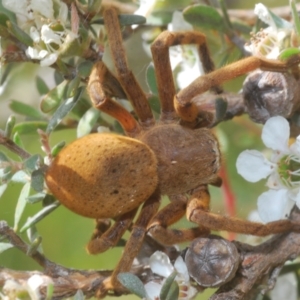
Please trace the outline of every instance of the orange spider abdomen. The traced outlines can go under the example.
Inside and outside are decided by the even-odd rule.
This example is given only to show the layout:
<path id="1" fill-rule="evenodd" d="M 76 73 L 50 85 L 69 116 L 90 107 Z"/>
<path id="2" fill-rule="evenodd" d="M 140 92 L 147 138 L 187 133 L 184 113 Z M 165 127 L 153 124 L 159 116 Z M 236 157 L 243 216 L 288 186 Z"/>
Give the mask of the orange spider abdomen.
<path id="1" fill-rule="evenodd" d="M 148 198 L 156 189 L 158 180 L 157 175 L 157 163 L 156 158 L 152 150 L 146 145 L 139 141 L 134 139 L 113 134 L 108 134 L 91 134 L 76 140 L 61 151 L 54 160 L 47 171 L 45 177 L 47 185 L 52 193 L 61 203 L 74 212 L 87 217 L 96 218 L 113 218 L 128 212 L 136 208 Z"/>

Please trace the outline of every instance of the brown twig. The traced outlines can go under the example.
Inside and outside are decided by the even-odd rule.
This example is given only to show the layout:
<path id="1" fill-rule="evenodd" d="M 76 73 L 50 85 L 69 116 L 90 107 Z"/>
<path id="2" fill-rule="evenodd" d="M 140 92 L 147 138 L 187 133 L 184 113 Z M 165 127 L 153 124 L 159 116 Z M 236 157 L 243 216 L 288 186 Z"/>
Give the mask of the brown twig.
<path id="1" fill-rule="evenodd" d="M 6 137 L 0 132 L 0 145 L 2 145 L 19 156 L 24 160 L 30 157 L 31 157 L 31 155 L 23 149 L 21 148 L 10 139 Z"/>
<path id="2" fill-rule="evenodd" d="M 250 299 L 256 294 L 261 291 L 263 293 L 274 287 L 277 278 L 280 270 L 286 261 L 293 260 L 300 255 L 300 233 L 287 233 L 285 234 L 276 235 L 269 240 L 257 246 L 250 246 L 246 244 L 235 242 L 240 252 L 242 258 L 242 262 L 233 280 L 221 287 L 209 300 L 241 299 L 245 300 Z M 292 213 L 291 219 L 295 222 L 300 222 L 300 218 L 299 211 Z"/>

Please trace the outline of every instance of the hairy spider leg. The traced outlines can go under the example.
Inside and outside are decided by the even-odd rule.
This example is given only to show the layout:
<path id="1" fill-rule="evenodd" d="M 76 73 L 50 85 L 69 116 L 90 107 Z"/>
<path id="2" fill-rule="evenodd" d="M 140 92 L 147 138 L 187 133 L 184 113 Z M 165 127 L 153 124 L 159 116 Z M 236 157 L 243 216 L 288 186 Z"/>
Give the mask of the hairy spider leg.
<path id="1" fill-rule="evenodd" d="M 185 215 L 188 198 L 182 195 L 178 195 L 174 200 L 158 212 L 152 220 L 148 227 L 148 231 L 154 239 L 163 245 L 168 246 L 185 242 L 190 241 L 200 236 L 206 236 L 211 232 L 208 228 L 201 226 L 191 228 L 187 229 L 168 229 L 167 227 L 173 224 L 179 220 Z"/>
<path id="2" fill-rule="evenodd" d="M 141 126 L 146 128 L 154 125 L 155 121 L 149 104 L 146 95 L 143 91 L 132 72 L 129 68 L 126 57 L 125 50 L 123 46 L 123 42 L 120 30 L 115 29 L 120 27 L 118 16 L 116 9 L 111 7 L 104 10 L 103 16 L 109 44 L 111 53 L 114 62 L 116 73 L 117 71 L 117 77 L 127 96 L 128 100 L 130 100 L 137 115 L 139 119 Z"/>
<path id="3" fill-rule="evenodd" d="M 296 232 L 300 232 L 300 224 L 297 224 L 289 220 L 282 220 L 270 222 L 266 224 L 224 216 L 212 213 L 208 211 L 209 206 L 210 198 L 209 192 L 206 185 L 204 185 L 195 190 L 187 205 L 186 216 L 187 214 L 187 219 L 201 226 L 205 226 L 211 230 L 224 230 L 229 232 L 233 232 L 245 234 L 249 234 L 257 236 L 266 236 L 272 234 L 284 233 L 291 231 Z"/>
<path id="4" fill-rule="evenodd" d="M 113 81 L 113 75 L 109 71 L 103 62 L 99 61 L 94 66 L 90 75 L 88 86 L 88 91 L 93 104 L 96 108 L 118 120 L 122 126 L 126 134 L 131 137 L 134 137 L 141 131 L 138 123 L 132 115 L 123 107 L 115 101 L 106 95 L 111 94 L 108 90 L 112 87 L 110 85 Z M 106 80 L 108 76 L 110 80 Z"/>
<path id="5" fill-rule="evenodd" d="M 161 106 L 161 120 L 167 122 L 174 120 L 177 117 L 174 108 L 174 97 L 176 93 L 170 61 L 169 56 L 169 47 L 179 45 L 196 44 L 197 46 L 198 54 L 202 63 L 203 67 L 205 73 L 209 73 L 215 69 L 214 63 L 211 58 L 207 44 L 205 35 L 201 33 L 193 31 L 179 32 L 174 32 L 164 31 L 156 38 L 151 47 L 152 54 L 155 70 L 157 84 Z M 210 87 L 213 92 L 218 93 L 223 92 L 222 88 L 216 85 Z"/>
<path id="6" fill-rule="evenodd" d="M 115 246 L 122 237 L 127 229 L 129 228 L 135 215 L 136 215 L 137 209 L 133 210 L 120 216 L 115 222 L 112 226 L 103 233 L 103 231 L 98 231 L 96 226 L 96 232 L 93 234 L 91 239 L 86 247 L 88 252 L 91 254 L 96 254 L 104 252 L 110 248 Z"/>
<path id="7" fill-rule="evenodd" d="M 127 242 L 122 256 L 112 274 L 112 276 L 107 279 L 103 282 L 103 287 L 105 291 L 109 290 L 113 290 L 124 289 L 118 280 L 117 275 L 123 272 L 128 272 L 131 268 L 134 259 L 138 254 L 142 246 L 147 230 L 147 226 L 152 218 L 157 212 L 159 208 L 161 198 L 159 189 L 157 189 L 147 200 L 143 205 L 138 217 L 135 223 L 133 224 L 131 233 L 129 238 Z"/>
<path id="8" fill-rule="evenodd" d="M 197 119 L 199 112 L 197 107 L 193 100 L 196 96 L 205 92 L 214 86 L 217 86 L 227 81 L 250 72 L 259 68 L 263 70 L 278 72 L 285 72 L 294 66 L 300 64 L 300 55 L 295 55 L 285 61 L 271 60 L 259 58 L 254 56 L 248 57 L 239 61 L 235 62 L 197 78 L 188 86 L 180 91 L 174 98 L 174 103 L 175 109 L 180 118 L 187 122 L 192 122 Z"/>

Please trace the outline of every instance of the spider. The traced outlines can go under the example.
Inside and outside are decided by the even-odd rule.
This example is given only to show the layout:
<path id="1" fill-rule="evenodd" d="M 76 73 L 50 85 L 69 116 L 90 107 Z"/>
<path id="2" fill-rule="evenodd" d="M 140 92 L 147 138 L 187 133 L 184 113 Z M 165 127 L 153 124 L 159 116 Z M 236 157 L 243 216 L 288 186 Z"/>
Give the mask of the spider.
<path id="1" fill-rule="evenodd" d="M 122 40 L 117 11 L 113 8 L 107 8 L 103 14 L 105 26 L 117 76 L 113 75 L 101 60 L 94 64 L 88 84 L 88 91 L 94 106 L 103 112 L 115 118 L 122 126 L 127 136 L 110 133 L 90 134 L 75 141 L 63 149 L 55 158 L 46 173 L 46 182 L 50 190 L 59 201 L 68 208 L 78 214 L 99 220 L 98 225 L 87 247 L 88 251 L 93 254 L 103 252 L 117 244 L 127 229 L 131 229 L 131 233 L 121 258 L 111 276 L 103 284 L 103 291 L 118 290 L 120 284 L 117 279 L 118 273 L 129 271 L 133 261 L 137 255 L 146 234 L 151 234 L 154 239 L 165 245 L 172 245 L 193 239 L 200 236 L 207 236 L 211 230 L 223 230 L 261 236 L 289 231 L 300 231 L 300 226 L 288 220 L 283 220 L 262 224 L 215 214 L 209 211 L 210 200 L 208 185 L 221 186 L 221 181 L 218 175 L 221 157 L 217 139 L 208 128 L 199 128 L 199 109 L 193 101 L 194 97 L 210 89 L 213 93 L 221 93 L 222 89 L 219 85 L 225 81 L 244 74 L 258 68 L 282 72 L 299 63 L 300 59 L 296 56 L 286 62 L 273 61 L 250 57 L 216 70 L 210 57 L 204 34 L 197 32 L 162 32 L 151 46 L 161 107 L 161 118 L 156 124 L 145 94 L 128 66 Z M 206 74 L 198 78 L 180 92 L 176 94 L 169 58 L 169 46 L 196 43 Z M 193 228 L 177 230 L 167 228 L 185 215 L 190 222 L 198 224 Z M 111 98 L 115 96 L 130 99 L 138 120 L 123 107 Z M 159 210 L 161 195 L 169 195 L 171 202 L 166 206 Z M 101 222 L 102 218 L 115 220 L 113 225 Z M 137 218 L 133 220 L 140 208 Z"/>

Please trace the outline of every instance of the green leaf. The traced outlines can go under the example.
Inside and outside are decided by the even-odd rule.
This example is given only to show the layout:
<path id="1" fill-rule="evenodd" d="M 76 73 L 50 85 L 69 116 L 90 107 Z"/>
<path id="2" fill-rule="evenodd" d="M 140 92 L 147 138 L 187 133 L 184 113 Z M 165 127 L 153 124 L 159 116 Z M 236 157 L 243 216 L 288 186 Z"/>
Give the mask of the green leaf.
<path id="1" fill-rule="evenodd" d="M 90 61 L 83 61 L 85 62 L 80 63 L 77 69 L 78 69 L 78 73 L 80 76 L 84 78 L 89 76 L 91 72 L 92 66 L 93 68 L 93 63 Z"/>
<path id="2" fill-rule="evenodd" d="M 267 8 L 268 13 L 270 18 L 272 19 L 275 24 L 277 28 L 286 29 L 291 29 L 293 27 L 291 23 L 283 19 L 276 15 L 270 10 Z M 263 19 L 262 21 L 264 22 Z M 269 23 L 268 25 L 270 25 Z"/>
<path id="3" fill-rule="evenodd" d="M 0 163 L 2 161 L 9 162 L 10 160 L 4 153 L 0 151 Z"/>
<path id="4" fill-rule="evenodd" d="M 46 194 L 46 195 L 43 200 L 43 207 L 45 207 L 57 202 L 56 198 L 52 195 L 50 194 Z"/>
<path id="5" fill-rule="evenodd" d="M 99 113 L 100 114 L 98 110 L 92 107 L 90 109 L 86 111 L 86 112 L 82 117 L 79 122 L 77 128 L 77 136 L 78 138 L 86 135 L 90 133 L 97 121 L 99 117 Z"/>
<path id="6" fill-rule="evenodd" d="M 27 230 L 28 228 L 37 223 L 53 211 L 60 205 L 59 202 L 57 202 L 55 203 L 45 207 L 32 217 L 29 218 L 20 230 L 20 232 L 23 232 Z"/>
<path id="7" fill-rule="evenodd" d="M 117 277 L 121 284 L 129 290 L 129 291 L 138 296 L 141 298 L 146 298 L 147 296 L 146 291 L 142 282 L 138 277 L 130 273 L 119 273 Z"/>
<path id="8" fill-rule="evenodd" d="M 174 299 L 178 299 L 178 296 L 173 298 L 170 298 L 169 294 L 171 293 L 173 296 L 174 288 L 173 286 L 175 282 L 178 288 L 178 284 L 174 281 L 177 274 L 177 272 L 175 271 L 173 272 L 172 272 L 170 276 L 166 279 L 162 287 L 160 292 L 160 296 L 159 299 L 164 300 L 170 299 L 170 300 Z M 179 287 L 178 289 L 178 293 L 179 293 Z M 176 288 L 175 289 L 176 291 Z"/>
<path id="9" fill-rule="evenodd" d="M 33 41 L 30 36 L 26 33 L 13 22 L 8 21 L 7 24 L 10 31 L 19 41 L 29 47 L 30 45 L 32 48 L 33 44 Z"/>
<path id="10" fill-rule="evenodd" d="M 29 246 L 27 250 L 27 251 L 26 255 L 31 256 L 35 253 L 36 253 L 36 252 L 40 246 L 42 241 L 42 236 L 41 238 L 40 236 L 36 238 Z"/>
<path id="11" fill-rule="evenodd" d="M 74 295 L 73 300 L 84 300 L 85 298 L 84 294 L 83 294 L 82 290 L 77 290 L 76 294 Z"/>
<path id="12" fill-rule="evenodd" d="M 20 170 L 13 174 L 12 178 L 11 176 L 11 181 L 25 184 L 25 183 L 29 182 L 30 178 L 28 174 L 22 170 Z"/>
<path id="13" fill-rule="evenodd" d="M 0 242 L 0 253 L 2 253 L 7 250 L 14 247 L 13 246 L 13 245 L 9 243 L 4 243 Z"/>
<path id="14" fill-rule="evenodd" d="M 41 119 L 42 117 L 41 113 L 35 108 L 32 106 L 22 102 L 16 100 L 12 100 L 12 101 L 9 106 L 11 110 L 21 115 L 23 115 L 30 118 L 37 119 Z"/>
<path id="15" fill-rule="evenodd" d="M 21 148 L 25 149 L 24 148 L 24 146 L 21 138 L 18 132 L 15 132 L 13 136 L 13 142 Z"/>
<path id="16" fill-rule="evenodd" d="M 294 0 L 290 0 L 290 4 L 294 26 L 296 33 L 296 34 L 299 38 L 300 34 L 300 20 L 297 8 Z"/>
<path id="17" fill-rule="evenodd" d="M 154 64 L 152 63 L 150 63 L 146 71 L 146 74 L 147 84 L 150 90 L 153 95 L 158 95 L 158 91 L 157 86 L 155 73 Z"/>
<path id="18" fill-rule="evenodd" d="M 54 130 L 55 128 L 62 120 L 73 108 L 76 104 L 78 100 L 79 100 L 84 89 L 84 87 L 79 87 L 74 97 L 72 97 L 63 102 L 55 112 L 49 122 L 47 127 L 46 132 L 48 134 Z"/>
<path id="19" fill-rule="evenodd" d="M 47 286 L 47 289 L 46 296 L 45 300 L 49 300 L 53 299 L 54 287 L 53 283 L 49 283 Z M 75 299 L 76 293 L 73 299 Z M 78 291 L 79 291 L 78 289 L 77 293 Z M 84 299 L 83 297 L 82 299 Z"/>
<path id="20" fill-rule="evenodd" d="M 44 193 L 38 193 L 33 195 L 32 195 L 28 197 L 27 198 L 27 202 L 28 202 L 32 204 L 42 201 L 46 196 L 46 194 Z"/>
<path id="21" fill-rule="evenodd" d="M 48 113 L 54 110 L 59 105 L 62 100 L 66 98 L 67 86 L 69 82 L 68 80 L 64 80 L 64 81 L 48 92 L 42 99 L 40 105 L 41 112 Z"/>
<path id="22" fill-rule="evenodd" d="M 19 196 L 15 212 L 14 221 L 14 231 L 17 231 L 20 220 L 25 208 L 26 204 L 26 198 L 28 197 L 30 190 L 30 184 L 28 181 L 23 187 Z"/>
<path id="23" fill-rule="evenodd" d="M 48 123 L 43 121 L 28 121 L 30 122 L 26 122 L 18 123 L 18 124 L 14 126 L 13 132 L 14 134 L 17 133 L 21 135 L 24 134 L 32 133 L 36 133 L 37 129 L 40 129 L 45 130 L 47 127 Z"/>
<path id="24" fill-rule="evenodd" d="M 144 17 L 140 15 L 133 15 L 128 14 L 124 15 L 120 15 L 118 16 L 119 18 L 120 25 L 125 26 L 129 26 L 135 24 L 141 25 L 146 23 L 147 19 Z M 93 20 L 91 24 L 104 24 L 104 21 L 102 17 L 101 19 L 99 19 Z"/>
<path id="25" fill-rule="evenodd" d="M 298 55 L 300 53 L 300 49 L 298 48 L 289 48 L 284 50 L 280 53 L 280 54 L 278 58 L 280 59 L 278 60 L 284 61 L 290 58 L 295 55 Z"/>
<path id="26" fill-rule="evenodd" d="M 7 183 L 4 183 L 0 185 L 0 198 L 1 198 L 5 191 L 8 185 Z"/>
<path id="27" fill-rule="evenodd" d="M 48 93 L 49 91 L 49 89 L 47 85 L 43 79 L 39 76 L 36 76 L 36 86 L 38 91 L 40 95 L 44 95 Z"/>
<path id="28" fill-rule="evenodd" d="M 32 172 L 40 167 L 41 162 L 43 162 L 43 158 L 38 154 L 36 154 L 32 156 L 24 161 L 24 168 L 30 172 Z"/>
<path id="29" fill-rule="evenodd" d="M 65 141 L 63 141 L 59 143 L 54 146 L 53 147 L 51 150 L 51 154 L 53 157 L 57 156 L 57 155 L 65 145 L 66 144 Z"/>
<path id="30" fill-rule="evenodd" d="M 192 5 L 183 10 L 183 15 L 184 19 L 195 27 L 208 30 L 216 30 L 220 32 L 226 32 L 227 28 L 225 25 L 222 17 L 217 10 L 212 7 L 203 5 Z"/>
<path id="31" fill-rule="evenodd" d="M 40 169 L 36 170 L 34 170 L 31 175 L 31 188 L 37 192 L 42 192 L 44 188 L 44 172 Z"/>
<path id="32" fill-rule="evenodd" d="M 10 138 L 12 134 L 13 130 L 14 127 L 16 122 L 16 118 L 14 116 L 10 116 L 7 121 L 6 123 L 5 130 L 5 137 Z"/>

